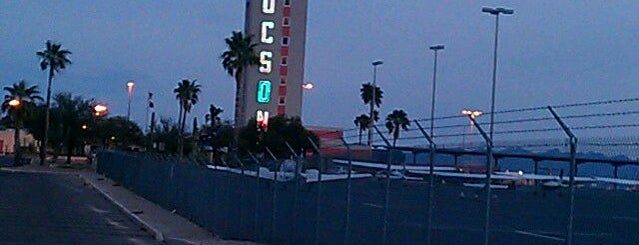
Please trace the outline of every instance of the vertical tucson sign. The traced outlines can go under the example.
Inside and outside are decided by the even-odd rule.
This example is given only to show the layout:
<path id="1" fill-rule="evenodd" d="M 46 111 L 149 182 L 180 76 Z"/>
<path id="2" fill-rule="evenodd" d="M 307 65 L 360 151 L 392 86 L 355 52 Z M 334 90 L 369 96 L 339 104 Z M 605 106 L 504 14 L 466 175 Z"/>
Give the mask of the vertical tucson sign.
<path id="1" fill-rule="evenodd" d="M 258 124 L 267 125 L 269 116 L 278 115 L 301 116 L 302 90 L 304 67 L 304 57 L 307 11 L 307 0 L 246 0 L 246 13 L 245 32 L 252 37 L 253 42 L 258 43 L 256 51 L 259 57 L 260 64 L 245 71 L 243 83 L 244 90 L 239 99 L 241 103 L 240 118 L 244 126 L 252 118 L 257 119 Z"/>

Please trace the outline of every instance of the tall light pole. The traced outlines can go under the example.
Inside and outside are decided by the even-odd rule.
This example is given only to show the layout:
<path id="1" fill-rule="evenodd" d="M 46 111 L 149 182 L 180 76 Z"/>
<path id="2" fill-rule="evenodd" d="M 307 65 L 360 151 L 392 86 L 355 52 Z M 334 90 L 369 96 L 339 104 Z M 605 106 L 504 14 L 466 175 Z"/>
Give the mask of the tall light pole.
<path id="1" fill-rule="evenodd" d="M 495 97 L 496 82 L 497 62 L 498 35 L 499 25 L 499 14 L 512 15 L 515 10 L 500 7 L 496 8 L 483 7 L 482 12 L 494 15 L 496 19 L 495 24 L 494 49 L 493 60 L 493 66 L 492 87 L 491 100 L 490 123 L 490 128 L 489 134 L 490 142 L 494 142 L 493 135 L 494 131 Z M 489 245 L 489 239 L 490 211 L 491 187 L 490 187 L 492 167 L 493 165 L 493 159 L 489 156 L 486 172 L 486 189 L 487 197 L 486 202 L 485 239 L 484 244 Z M 491 149 L 491 146 L 488 147 Z"/>
<path id="2" fill-rule="evenodd" d="M 497 69 L 497 56 L 498 44 L 499 22 L 499 18 L 500 14 L 508 15 L 512 15 L 514 12 L 514 10 L 501 7 L 493 8 L 487 7 L 483 7 L 482 10 L 483 13 L 487 13 L 495 16 L 495 27 L 494 44 L 493 65 L 492 84 L 490 120 L 490 126 L 489 133 L 491 140 L 493 140 L 494 124 L 494 117 L 495 97 Z"/>
<path id="3" fill-rule="evenodd" d="M 21 105 L 22 103 L 20 99 L 21 98 L 14 98 L 8 102 L 9 105 L 14 111 L 13 119 L 14 123 L 14 162 L 15 166 L 19 166 L 20 162 L 21 155 L 21 151 L 20 146 L 21 148 L 20 139 L 20 129 L 18 119 L 16 114 L 18 114 L 17 111 Z"/>
<path id="4" fill-rule="evenodd" d="M 371 103 L 370 110 L 370 118 L 368 128 L 368 146 L 372 146 L 372 128 L 375 122 L 374 119 L 374 109 L 376 105 L 376 95 L 377 89 L 376 82 L 377 66 L 382 65 L 384 61 L 380 60 L 375 60 L 377 61 L 372 62 L 373 68 L 373 73 L 372 94 L 372 100 L 369 102 Z"/>
<path id="5" fill-rule="evenodd" d="M 429 155 L 430 162 L 429 177 L 429 197 L 427 210 L 428 214 L 427 235 L 427 244 L 432 244 L 432 209 L 434 193 L 434 158 L 435 160 L 434 151 L 434 142 L 431 141 L 430 144 L 431 151 Z M 444 49 L 444 45 L 436 45 L 434 46 L 430 46 L 429 49 L 434 51 L 434 56 L 433 76 L 432 87 L 432 99 L 431 104 L 430 127 L 430 138 L 434 137 L 434 119 L 435 105 L 436 85 L 437 63 L 438 51 Z"/>
<path id="6" fill-rule="evenodd" d="M 135 84 L 135 82 L 131 80 L 126 83 L 126 84 L 128 91 L 128 103 L 127 116 L 127 120 L 130 120 L 131 105 L 132 97 L 133 88 Z"/>

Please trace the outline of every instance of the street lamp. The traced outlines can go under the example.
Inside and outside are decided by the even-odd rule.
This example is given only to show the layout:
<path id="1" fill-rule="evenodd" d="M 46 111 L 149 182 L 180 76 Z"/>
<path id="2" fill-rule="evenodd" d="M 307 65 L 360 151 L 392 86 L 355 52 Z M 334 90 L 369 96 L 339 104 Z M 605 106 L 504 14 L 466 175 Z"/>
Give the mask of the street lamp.
<path id="1" fill-rule="evenodd" d="M 373 62 L 372 61 L 373 69 L 373 74 L 372 93 L 372 97 L 370 109 L 370 117 L 368 131 L 368 146 L 371 146 L 372 142 L 372 128 L 374 124 L 374 109 L 376 105 L 376 93 L 377 89 L 376 82 L 377 67 L 383 64 L 383 60 L 377 60 Z"/>
<path id="2" fill-rule="evenodd" d="M 482 113 L 484 112 L 477 110 L 473 110 L 465 109 L 461 111 L 463 115 L 468 116 L 474 119 L 484 114 Z M 473 132 L 474 122 L 471 120 L 470 124 L 469 133 L 472 134 Z M 465 136 L 464 134 L 462 146 L 465 148 Z M 471 146 L 472 148 L 472 145 Z"/>
<path id="3" fill-rule="evenodd" d="M 19 99 L 15 98 L 13 99 L 8 102 L 9 106 L 13 107 L 14 108 L 18 108 L 16 107 L 20 106 L 21 102 Z"/>
<path id="4" fill-rule="evenodd" d="M 102 104 L 96 104 L 93 108 L 96 117 L 97 116 L 104 116 L 108 111 L 108 107 L 106 105 Z"/>
<path id="5" fill-rule="evenodd" d="M 495 16 L 495 29 L 494 44 L 493 65 L 492 88 L 491 99 L 490 122 L 490 128 L 489 135 L 491 142 L 494 142 L 493 135 L 494 130 L 495 98 L 496 83 L 497 61 L 498 36 L 499 24 L 499 18 L 500 14 L 508 15 L 512 15 L 514 12 L 514 10 L 500 7 L 496 8 L 483 7 L 482 12 L 490 14 Z M 487 162 L 486 177 L 486 196 L 487 194 L 486 203 L 486 210 L 484 244 L 488 245 L 489 243 L 490 213 L 490 201 L 491 197 L 490 195 L 491 191 L 490 186 L 491 176 L 493 161 L 490 156 Z M 570 239 L 568 239 L 569 243 L 570 245 Z"/>
<path id="6" fill-rule="evenodd" d="M 305 82 L 302 86 L 302 88 L 308 91 L 312 90 L 314 88 L 314 84 L 310 82 L 306 83 Z"/>
<path id="7" fill-rule="evenodd" d="M 15 129 L 14 135 L 15 133 L 14 140 L 14 162 L 16 166 L 19 166 L 21 152 L 20 151 L 20 140 L 18 123 L 16 118 L 14 118 L 14 131 Z M 21 104 L 21 102 L 20 98 L 14 98 L 8 102 L 9 106 L 13 108 L 16 111 Z"/>
<path id="8" fill-rule="evenodd" d="M 434 151 L 434 143 L 431 139 L 430 143 L 430 147 L 431 151 L 429 155 L 430 160 L 429 179 L 429 198 L 427 210 L 428 215 L 427 234 L 427 244 L 432 244 L 432 235 L 431 231 L 432 223 L 432 204 L 434 184 L 434 158 L 435 160 Z M 438 51 L 444 49 L 444 45 L 436 45 L 428 47 L 430 48 L 428 49 L 433 50 L 434 54 L 433 79 L 432 86 L 432 96 L 430 124 L 430 138 L 434 137 L 434 119 L 435 105 L 436 85 L 437 63 L 437 59 Z"/>
<path id="9" fill-rule="evenodd" d="M 495 95 L 496 83 L 497 61 L 498 35 L 499 27 L 499 18 L 500 14 L 508 15 L 512 15 L 514 12 L 514 10 L 501 7 L 493 8 L 487 7 L 483 7 L 482 10 L 483 13 L 487 13 L 495 16 L 496 21 L 495 22 L 494 50 L 493 61 L 493 69 L 492 84 L 491 105 L 491 109 L 490 114 L 491 112 L 490 123 L 490 128 L 489 132 L 491 140 L 493 140 L 494 124 L 494 117 Z"/>
<path id="10" fill-rule="evenodd" d="M 126 84 L 128 91 L 128 105 L 127 116 L 127 120 L 131 120 L 130 119 L 131 104 L 133 88 L 135 84 L 135 82 L 131 80 L 126 83 Z"/>

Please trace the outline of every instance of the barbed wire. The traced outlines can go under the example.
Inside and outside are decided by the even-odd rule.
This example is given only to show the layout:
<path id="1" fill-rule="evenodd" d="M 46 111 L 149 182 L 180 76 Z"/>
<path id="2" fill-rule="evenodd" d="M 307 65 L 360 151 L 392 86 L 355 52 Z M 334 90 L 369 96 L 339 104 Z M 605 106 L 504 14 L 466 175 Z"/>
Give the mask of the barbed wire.
<path id="1" fill-rule="evenodd" d="M 628 98 L 626 99 L 605 100 L 579 103 L 566 104 L 550 105 L 554 108 L 563 108 L 578 107 L 600 105 L 618 104 L 621 103 L 638 102 L 639 98 Z M 602 113 L 582 114 L 563 116 L 562 119 L 568 119 L 583 118 L 596 117 L 619 116 L 632 115 L 639 114 L 639 111 L 623 111 L 625 112 Z M 524 123 L 555 120 L 553 117 L 538 117 L 534 118 L 528 118 L 511 120 L 499 121 L 494 122 L 494 124 L 501 124 Z M 493 114 L 501 114 L 521 112 L 525 112 L 547 110 L 548 106 L 540 106 L 536 107 L 520 108 L 497 111 Z M 450 115 L 448 116 L 435 117 L 433 120 L 441 120 L 463 118 L 468 117 L 465 115 Z M 467 124 L 455 124 L 451 125 L 437 126 L 433 128 L 435 129 L 458 128 L 467 126 Z M 343 132 L 357 131 L 360 127 L 356 127 L 352 128 L 343 129 Z M 422 122 L 428 122 L 432 120 L 428 118 L 423 118 L 421 119 L 416 119 L 413 121 Z M 384 127 L 385 123 L 378 123 L 374 126 Z M 490 115 L 492 112 L 485 112 L 484 115 Z"/>

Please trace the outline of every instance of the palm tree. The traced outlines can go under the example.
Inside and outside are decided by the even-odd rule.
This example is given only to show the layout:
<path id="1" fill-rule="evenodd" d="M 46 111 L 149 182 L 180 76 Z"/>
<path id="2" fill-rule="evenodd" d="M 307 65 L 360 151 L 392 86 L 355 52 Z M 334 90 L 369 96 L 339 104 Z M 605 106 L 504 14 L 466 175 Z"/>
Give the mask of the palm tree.
<path id="1" fill-rule="evenodd" d="M 85 129 L 82 128 L 82 125 L 86 125 L 93 119 L 91 106 L 93 103 L 93 99 L 85 99 L 80 96 L 74 96 L 70 93 L 59 93 L 52 96 L 56 106 L 52 108 L 53 120 L 54 123 L 59 123 L 59 127 L 58 131 L 59 135 L 58 139 L 66 147 L 66 163 L 70 165 L 72 156 L 74 150 L 81 140 Z"/>
<path id="2" fill-rule="evenodd" d="M 45 122 L 44 135 L 40 151 L 40 165 L 44 164 L 46 156 L 47 143 L 49 130 L 50 112 L 51 86 L 54 75 L 67 67 L 67 65 L 72 64 L 68 57 L 72 53 L 69 51 L 61 48 L 61 44 L 54 43 L 50 40 L 46 42 L 46 47 L 43 51 L 39 51 L 35 54 L 40 58 L 40 68 L 43 70 L 49 69 L 48 80 L 47 94 L 45 108 L 46 108 L 45 117 Z"/>
<path id="3" fill-rule="evenodd" d="M 368 130 L 368 128 L 371 122 L 370 123 L 370 118 L 368 114 L 361 114 L 355 118 L 354 123 L 359 129 L 359 144 L 362 144 L 362 132 Z M 378 112 L 376 109 L 373 114 L 374 116 L 375 121 L 379 120 Z"/>
<path id="4" fill-rule="evenodd" d="M 368 129 L 370 122 L 370 118 L 369 116 L 365 114 L 360 114 L 362 115 L 357 116 L 353 122 L 358 127 L 359 131 L 359 144 L 363 143 L 362 142 L 362 132 Z"/>
<path id="5" fill-rule="evenodd" d="M 220 120 L 219 115 L 225 111 L 221 108 L 214 106 L 216 105 L 211 104 L 209 107 L 209 115 L 211 122 L 211 124 L 210 125 L 212 130 L 215 130 L 216 127 L 219 120 Z"/>
<path id="6" fill-rule="evenodd" d="M 181 157 L 183 153 L 183 148 L 184 138 L 183 140 L 186 119 L 187 115 L 191 110 L 193 105 L 197 104 L 199 100 L 198 94 L 201 92 L 200 85 L 196 83 L 197 80 L 190 81 L 190 80 L 185 79 L 178 83 L 178 86 L 174 90 L 175 94 L 180 106 L 179 117 L 179 121 L 180 129 L 179 133 L 178 146 L 178 153 Z"/>
<path id="7" fill-rule="evenodd" d="M 20 131 L 23 125 L 24 121 L 30 117 L 35 107 L 36 102 L 41 101 L 42 97 L 39 96 L 39 92 L 37 86 L 27 86 L 25 79 L 10 86 L 4 87 L 4 89 L 8 94 L 5 95 L 1 108 L 2 112 L 7 113 L 11 117 L 14 127 L 14 132 L 15 160 L 17 165 L 21 155 L 20 142 Z M 11 106 L 9 102 L 16 99 L 20 103 L 17 105 Z"/>
<path id="8" fill-rule="evenodd" d="M 236 88 L 235 113 L 234 111 L 235 128 L 233 132 L 234 143 L 237 147 L 239 136 L 239 127 L 242 126 L 244 120 L 241 116 L 240 100 L 242 102 L 245 88 L 242 87 L 242 81 L 245 70 L 249 67 L 259 64 L 259 58 L 255 50 L 257 44 L 252 42 L 252 36 L 244 36 L 240 31 L 233 31 L 231 37 L 225 39 L 227 46 L 227 50 L 221 55 L 223 68 L 232 76 L 235 78 Z"/>
<path id="9" fill-rule="evenodd" d="M 374 90 L 372 84 L 366 83 L 361 86 L 360 92 L 360 96 L 363 101 L 365 105 L 370 105 L 370 111 L 374 113 L 375 107 L 379 108 L 382 102 L 383 95 L 383 91 L 376 85 Z M 372 132 L 373 131 L 369 130 L 368 135 L 368 145 L 370 146 L 372 139 Z M 380 119 L 378 117 L 374 117 L 372 122 L 369 122 L 372 124 Z M 373 90 L 375 93 L 375 102 L 372 104 L 373 96 Z"/>
<path id="10" fill-rule="evenodd" d="M 402 129 L 406 131 L 410 125 L 410 122 L 408 118 L 407 113 L 402 110 L 394 110 L 393 112 L 386 116 L 386 126 L 389 131 L 389 133 L 391 133 L 393 137 L 393 147 L 397 146 L 396 145 L 396 142 L 400 135 L 400 129 Z"/>

